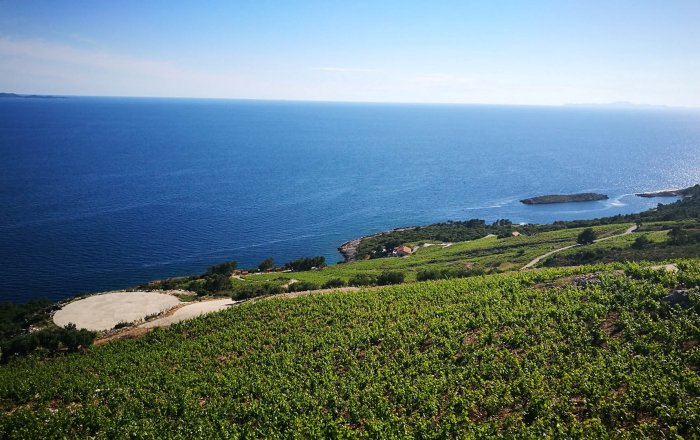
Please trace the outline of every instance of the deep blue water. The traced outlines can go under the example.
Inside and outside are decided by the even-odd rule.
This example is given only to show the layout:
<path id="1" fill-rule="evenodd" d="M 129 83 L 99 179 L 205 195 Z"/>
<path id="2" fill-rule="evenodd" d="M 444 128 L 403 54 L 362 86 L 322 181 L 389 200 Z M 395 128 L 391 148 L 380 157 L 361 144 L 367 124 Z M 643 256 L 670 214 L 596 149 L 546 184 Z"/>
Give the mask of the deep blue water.
<path id="1" fill-rule="evenodd" d="M 335 248 L 346 239 L 394 227 L 471 218 L 508 218 L 516 222 L 549 222 L 560 219 L 590 218 L 640 211 L 670 200 L 637 198 L 630 193 L 700 183 L 700 111 L 481 106 L 356 104 L 154 99 L 69 98 L 65 99 L 0 99 L 0 300 L 24 301 L 38 296 L 58 299 L 84 292 L 127 287 L 152 279 L 200 272 L 213 263 L 233 259 L 248 267 L 270 256 L 280 263 L 302 256 L 323 255 L 332 262 L 340 258 Z M 612 196 L 609 201 L 545 206 L 523 206 L 517 200 L 537 194 L 598 191 Z"/>

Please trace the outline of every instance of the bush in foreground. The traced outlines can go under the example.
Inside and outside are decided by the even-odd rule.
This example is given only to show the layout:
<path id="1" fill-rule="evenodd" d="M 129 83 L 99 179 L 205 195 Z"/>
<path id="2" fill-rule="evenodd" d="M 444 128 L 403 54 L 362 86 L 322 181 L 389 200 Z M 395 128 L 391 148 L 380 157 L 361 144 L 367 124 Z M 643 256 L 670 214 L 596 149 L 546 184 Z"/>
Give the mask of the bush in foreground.
<path id="1" fill-rule="evenodd" d="M 6 362 L 11 358 L 15 356 L 24 356 L 39 350 L 52 354 L 57 352 L 61 349 L 68 351 L 75 351 L 90 346 L 95 339 L 96 333 L 83 329 L 77 330 L 75 325 L 69 324 L 65 328 L 47 329 L 15 337 L 0 344 L 0 362 Z"/>

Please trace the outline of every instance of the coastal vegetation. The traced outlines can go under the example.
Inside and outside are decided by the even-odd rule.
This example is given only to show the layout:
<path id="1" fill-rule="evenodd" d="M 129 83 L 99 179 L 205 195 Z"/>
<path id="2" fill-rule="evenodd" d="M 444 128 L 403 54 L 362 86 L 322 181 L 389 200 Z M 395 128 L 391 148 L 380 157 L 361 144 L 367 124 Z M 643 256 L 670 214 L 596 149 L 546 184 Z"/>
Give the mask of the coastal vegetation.
<path id="1" fill-rule="evenodd" d="M 83 329 L 78 329 L 73 325 L 69 325 L 63 328 L 53 326 L 33 332 L 18 335 L 0 342 L 0 362 L 4 363 L 13 357 L 20 356 L 24 356 L 35 353 L 52 355 L 61 352 L 74 352 L 92 345 L 97 333 Z"/>
<path id="2" fill-rule="evenodd" d="M 321 256 L 315 257 L 306 257 L 291 261 L 285 264 L 285 268 L 295 271 L 303 271 L 315 269 L 322 268 L 326 266 L 325 257 Z"/>
<path id="3" fill-rule="evenodd" d="M 52 355 L 60 352 L 75 351 L 90 346 L 95 338 L 95 333 L 86 330 L 78 329 L 73 325 L 69 325 L 64 328 L 53 325 L 50 321 L 50 313 L 59 307 L 48 300 L 35 300 L 24 304 L 0 303 L 0 362 L 4 363 L 16 356 L 23 356 L 34 353 Z"/>

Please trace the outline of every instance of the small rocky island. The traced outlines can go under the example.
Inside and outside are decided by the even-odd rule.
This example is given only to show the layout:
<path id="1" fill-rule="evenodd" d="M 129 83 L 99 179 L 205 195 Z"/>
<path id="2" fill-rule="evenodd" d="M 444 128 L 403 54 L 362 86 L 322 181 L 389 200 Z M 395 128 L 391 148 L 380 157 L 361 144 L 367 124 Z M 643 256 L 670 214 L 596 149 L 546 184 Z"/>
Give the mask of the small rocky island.
<path id="1" fill-rule="evenodd" d="M 576 193 L 578 194 L 558 195 L 544 195 L 520 200 L 521 203 L 529 205 L 576 202 L 583 202 L 603 200 L 609 199 L 607 195 L 595 193 Z"/>

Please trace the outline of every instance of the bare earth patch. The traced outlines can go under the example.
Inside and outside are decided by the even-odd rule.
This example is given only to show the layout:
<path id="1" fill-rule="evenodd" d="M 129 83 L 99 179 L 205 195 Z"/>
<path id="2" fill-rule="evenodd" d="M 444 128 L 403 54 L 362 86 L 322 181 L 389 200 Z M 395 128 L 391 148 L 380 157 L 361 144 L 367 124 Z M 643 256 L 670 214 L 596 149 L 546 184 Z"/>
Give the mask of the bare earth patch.
<path id="1" fill-rule="evenodd" d="M 180 300 L 172 295 L 155 292 L 140 292 L 112 292 L 92 296 L 69 303 L 54 314 L 53 320 L 56 325 L 64 326 L 72 322 L 76 327 L 96 331 L 102 331 L 111 329 L 120 322 L 125 322 L 129 323 L 141 320 L 150 315 L 159 314 L 180 304 Z"/>
<path id="2" fill-rule="evenodd" d="M 175 312 L 164 317 L 158 318 L 140 325 L 139 328 L 167 327 L 172 324 L 197 317 L 201 315 L 222 310 L 238 302 L 228 298 L 226 299 L 221 299 L 191 303 L 178 308 Z"/>

